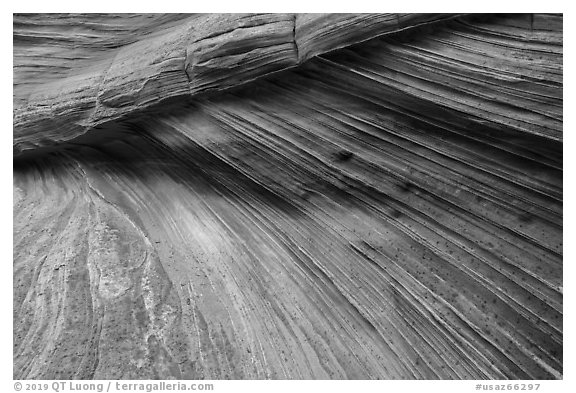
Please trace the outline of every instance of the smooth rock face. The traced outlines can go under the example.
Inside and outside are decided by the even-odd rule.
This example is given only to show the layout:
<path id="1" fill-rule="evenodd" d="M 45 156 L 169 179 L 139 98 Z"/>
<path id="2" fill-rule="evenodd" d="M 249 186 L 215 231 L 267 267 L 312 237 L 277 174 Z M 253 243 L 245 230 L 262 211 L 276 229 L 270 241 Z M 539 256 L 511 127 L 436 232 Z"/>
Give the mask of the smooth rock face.
<path id="1" fill-rule="evenodd" d="M 555 379 L 563 376 L 562 221 L 562 17 L 555 15 L 274 15 L 20 15 L 14 17 L 14 150 L 14 207 L 14 379 L 287 379 Z"/>

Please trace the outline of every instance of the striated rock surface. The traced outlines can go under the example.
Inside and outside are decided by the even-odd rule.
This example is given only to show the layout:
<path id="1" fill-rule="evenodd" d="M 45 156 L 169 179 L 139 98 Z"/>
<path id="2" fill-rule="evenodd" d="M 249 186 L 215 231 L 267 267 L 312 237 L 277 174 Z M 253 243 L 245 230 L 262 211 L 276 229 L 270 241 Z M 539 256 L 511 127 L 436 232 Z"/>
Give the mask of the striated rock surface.
<path id="1" fill-rule="evenodd" d="M 424 23 L 448 18 L 452 15 L 420 14 L 359 14 L 317 14 L 307 15 L 285 14 L 263 14 L 137 15 L 26 15 L 14 15 L 14 105 L 14 152 L 51 145 L 72 139 L 101 124 L 118 119 L 131 112 L 142 110 L 171 98 L 193 95 L 210 90 L 222 90 L 254 79 L 262 75 L 298 65 L 313 56 L 382 34 L 396 31 Z"/>
<path id="2" fill-rule="evenodd" d="M 562 223 L 562 17 L 557 15 L 270 15 L 19 15 L 14 17 L 14 151 L 14 229 L 14 379 L 268 379 L 558 379 L 563 374 Z"/>

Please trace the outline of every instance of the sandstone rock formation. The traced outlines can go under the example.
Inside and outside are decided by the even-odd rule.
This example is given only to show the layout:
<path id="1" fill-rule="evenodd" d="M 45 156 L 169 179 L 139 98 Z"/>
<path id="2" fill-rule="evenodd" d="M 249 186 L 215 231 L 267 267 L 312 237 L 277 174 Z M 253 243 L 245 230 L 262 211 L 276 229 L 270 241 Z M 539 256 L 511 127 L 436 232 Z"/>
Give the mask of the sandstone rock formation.
<path id="1" fill-rule="evenodd" d="M 452 17 L 451 15 L 417 14 L 363 14 L 357 15 L 337 14 L 321 15 L 270 14 L 254 15 L 229 14 L 175 15 L 26 15 L 14 16 L 15 153 L 72 139 L 97 126 L 173 98 L 197 94 L 205 91 L 227 89 L 269 73 L 295 66 L 316 55 L 388 32 L 396 31 L 423 23 Z"/>
<path id="2" fill-rule="evenodd" d="M 293 15 L 14 15 L 14 378 L 19 379 L 222 379 L 307 378 L 388 379 L 546 379 L 563 378 L 562 290 L 562 15 Z"/>

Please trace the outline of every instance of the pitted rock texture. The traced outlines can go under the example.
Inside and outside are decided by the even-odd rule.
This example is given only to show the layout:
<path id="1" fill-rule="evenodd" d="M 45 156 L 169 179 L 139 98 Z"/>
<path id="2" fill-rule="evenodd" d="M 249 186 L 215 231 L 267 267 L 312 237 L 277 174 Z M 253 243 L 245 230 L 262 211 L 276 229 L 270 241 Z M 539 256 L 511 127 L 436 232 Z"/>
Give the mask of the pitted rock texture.
<path id="1" fill-rule="evenodd" d="M 24 150 L 14 161 L 14 379 L 557 379 L 563 376 L 562 215 L 562 17 L 557 15 L 391 15 L 191 15 L 23 15 L 15 17 L 15 150 Z M 190 31 L 204 32 L 202 39 L 189 40 Z M 82 21 L 71 33 L 61 28 Z"/>

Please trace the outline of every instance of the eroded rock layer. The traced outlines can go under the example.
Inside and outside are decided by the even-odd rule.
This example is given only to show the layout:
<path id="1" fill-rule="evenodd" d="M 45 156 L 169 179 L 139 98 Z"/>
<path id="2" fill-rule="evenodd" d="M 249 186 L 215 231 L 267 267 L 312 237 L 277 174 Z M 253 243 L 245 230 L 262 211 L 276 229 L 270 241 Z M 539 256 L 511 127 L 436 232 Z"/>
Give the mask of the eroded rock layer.
<path id="1" fill-rule="evenodd" d="M 239 379 L 287 378 L 410 379 L 550 379 L 562 377 L 562 17 L 553 15 L 493 15 L 460 18 L 362 42 L 327 54 L 320 48 L 301 56 L 311 59 L 297 67 L 217 93 L 183 97 L 136 113 L 130 112 L 54 149 L 23 155 L 14 161 L 14 379 L 126 378 Z M 148 21 L 134 16 L 133 30 L 98 37 L 109 45 L 144 45 L 135 31 L 171 25 L 154 32 L 165 38 L 190 16 L 150 16 Z M 53 123 L 38 123 L 21 134 L 16 126 L 15 145 L 44 135 L 53 142 L 69 139 L 68 129 L 52 128 Z M 84 50 L 91 56 L 107 47 L 88 38 Z M 97 29 L 118 29 L 99 20 Z M 62 113 L 54 122 L 70 120 Z M 305 25 L 310 16 L 297 16 Z M 328 34 L 325 42 L 338 42 Z"/>
<path id="2" fill-rule="evenodd" d="M 379 35 L 453 17 L 442 14 L 249 14 L 145 15 L 84 14 L 76 15 L 26 15 L 14 15 L 14 113 L 14 153 L 47 146 L 72 139 L 99 125 L 121 118 L 130 113 L 143 110 L 170 99 L 230 88 L 267 74 L 295 66 L 316 55 Z"/>

